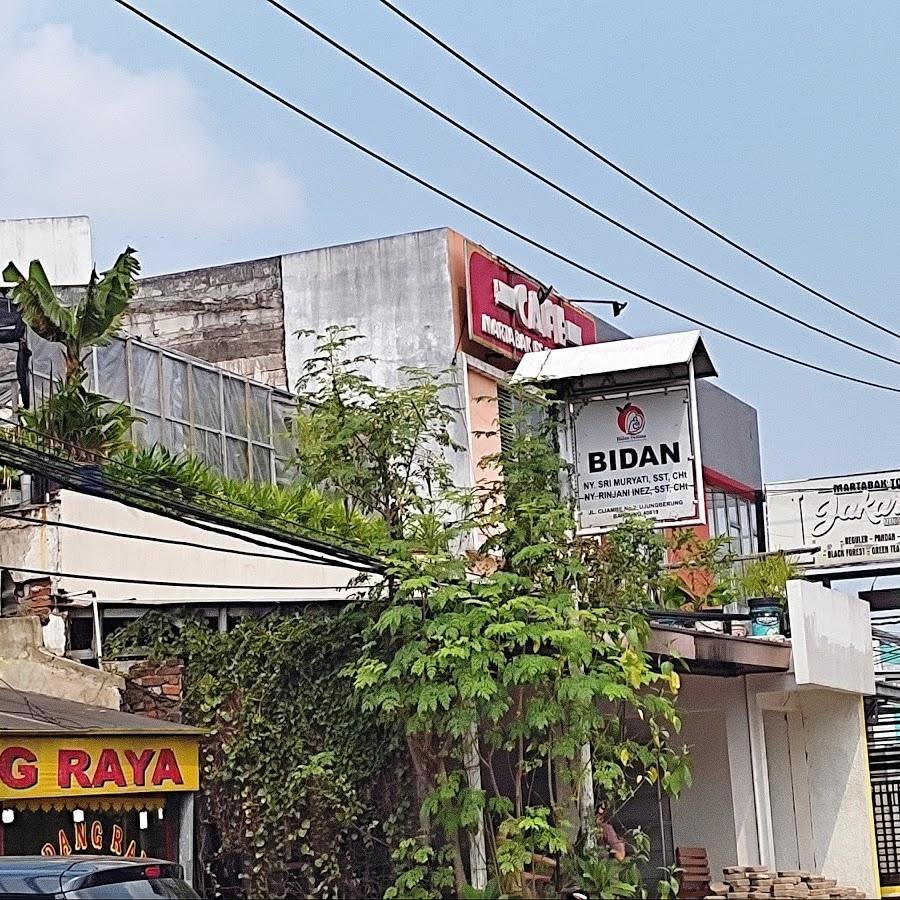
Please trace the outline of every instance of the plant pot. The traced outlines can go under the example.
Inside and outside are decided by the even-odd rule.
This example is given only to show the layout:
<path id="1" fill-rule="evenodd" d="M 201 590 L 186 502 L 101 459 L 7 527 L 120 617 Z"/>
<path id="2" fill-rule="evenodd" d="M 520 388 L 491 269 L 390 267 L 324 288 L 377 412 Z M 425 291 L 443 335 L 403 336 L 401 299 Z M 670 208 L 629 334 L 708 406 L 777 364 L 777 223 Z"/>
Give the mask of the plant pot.
<path id="1" fill-rule="evenodd" d="M 779 598 L 752 598 L 748 600 L 750 612 L 749 635 L 753 637 L 768 638 L 782 635 L 782 627 L 783 605 Z"/>

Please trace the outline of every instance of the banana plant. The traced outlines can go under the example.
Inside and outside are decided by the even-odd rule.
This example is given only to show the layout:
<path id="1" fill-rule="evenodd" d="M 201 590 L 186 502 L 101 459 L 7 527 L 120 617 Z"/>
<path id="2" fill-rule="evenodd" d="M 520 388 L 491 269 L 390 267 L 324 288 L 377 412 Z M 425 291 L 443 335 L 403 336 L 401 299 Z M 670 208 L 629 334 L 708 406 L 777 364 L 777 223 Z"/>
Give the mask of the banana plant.
<path id="1" fill-rule="evenodd" d="M 26 324 L 40 337 L 63 345 L 65 356 L 65 380 L 83 377 L 85 353 L 89 347 L 107 345 L 119 329 L 136 287 L 135 279 L 140 269 L 134 250 L 129 246 L 119 256 L 112 267 L 101 276 L 94 269 L 82 296 L 76 303 L 65 304 L 54 290 L 40 261 L 32 260 L 26 277 L 11 261 L 3 271 L 3 280 L 13 284 L 12 299 L 19 309 Z"/>

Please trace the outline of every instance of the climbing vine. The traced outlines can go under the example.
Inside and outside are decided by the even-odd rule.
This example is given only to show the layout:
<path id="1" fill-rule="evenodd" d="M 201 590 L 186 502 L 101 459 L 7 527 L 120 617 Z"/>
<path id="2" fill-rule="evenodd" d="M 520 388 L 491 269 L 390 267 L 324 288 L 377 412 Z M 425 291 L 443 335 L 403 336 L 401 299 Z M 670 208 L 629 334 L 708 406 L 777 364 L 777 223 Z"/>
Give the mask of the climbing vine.
<path id="1" fill-rule="evenodd" d="M 338 615 L 284 615 L 244 619 L 228 633 L 219 633 L 197 618 L 178 622 L 164 614 L 149 614 L 114 635 L 108 652 L 133 655 L 138 648 L 150 658 L 180 657 L 185 663 L 184 719 L 211 732 L 202 747 L 201 861 L 207 873 L 206 897 L 223 886 L 252 897 L 380 896 L 391 881 L 389 852 L 407 832 L 408 811 L 398 728 L 364 711 L 343 668 L 358 657 L 366 617 L 350 609 Z"/>

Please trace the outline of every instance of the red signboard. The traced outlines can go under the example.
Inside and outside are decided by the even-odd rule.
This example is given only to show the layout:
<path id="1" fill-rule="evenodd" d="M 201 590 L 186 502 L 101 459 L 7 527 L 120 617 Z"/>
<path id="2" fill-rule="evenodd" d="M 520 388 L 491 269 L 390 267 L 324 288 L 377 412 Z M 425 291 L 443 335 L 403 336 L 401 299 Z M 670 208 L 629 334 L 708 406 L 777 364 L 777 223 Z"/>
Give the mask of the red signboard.
<path id="1" fill-rule="evenodd" d="M 553 293 L 545 296 L 545 289 L 539 284 L 511 270 L 495 260 L 474 250 L 468 258 L 468 308 L 470 337 L 475 341 L 510 359 L 519 360 L 525 352 L 591 344 L 597 341 L 595 319 Z"/>

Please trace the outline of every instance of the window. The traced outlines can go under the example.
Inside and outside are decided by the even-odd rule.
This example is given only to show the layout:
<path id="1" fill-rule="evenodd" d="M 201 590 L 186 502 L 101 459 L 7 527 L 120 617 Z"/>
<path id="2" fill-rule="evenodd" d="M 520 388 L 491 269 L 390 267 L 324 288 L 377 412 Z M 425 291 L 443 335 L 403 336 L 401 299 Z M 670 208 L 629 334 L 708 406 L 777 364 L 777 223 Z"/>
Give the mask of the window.
<path id="1" fill-rule="evenodd" d="M 90 388 L 130 407 L 140 420 L 132 428 L 132 440 L 143 447 L 159 444 L 175 454 L 194 454 L 212 468 L 237 479 L 285 483 L 296 478 L 290 422 L 297 404 L 290 394 L 181 354 L 130 339 L 114 338 L 107 346 L 95 347 L 85 361 Z M 29 342 L 34 354 L 30 364 L 33 405 L 45 401 L 55 388 L 53 381 L 63 370 L 62 348 L 29 333 Z M 15 359 L 11 353 L 0 359 L 0 400 L 10 407 L 15 404 Z"/>
<path id="2" fill-rule="evenodd" d="M 756 506 L 754 502 L 744 497 L 729 493 L 715 487 L 707 487 L 705 492 L 707 517 L 710 536 L 717 537 L 725 535 L 730 538 L 732 553 L 737 557 L 759 552 L 757 528 Z"/>

